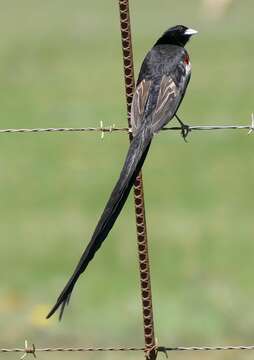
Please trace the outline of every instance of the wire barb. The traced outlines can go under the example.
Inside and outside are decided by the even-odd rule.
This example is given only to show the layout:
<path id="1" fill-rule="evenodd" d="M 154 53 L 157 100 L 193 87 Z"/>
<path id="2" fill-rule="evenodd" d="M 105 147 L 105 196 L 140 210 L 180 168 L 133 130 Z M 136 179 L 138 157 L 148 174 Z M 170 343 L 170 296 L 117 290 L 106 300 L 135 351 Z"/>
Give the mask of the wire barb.
<path id="1" fill-rule="evenodd" d="M 36 358 L 35 350 L 35 346 L 36 345 L 32 344 L 32 348 L 29 348 L 28 346 L 28 342 L 29 341 L 25 340 L 25 348 L 23 350 L 24 354 L 21 356 L 20 360 L 26 359 L 24 358 L 28 355 L 26 354 L 31 354 L 35 357 L 33 358 Z"/>
<path id="2" fill-rule="evenodd" d="M 252 133 L 254 129 L 254 113 L 252 113 L 251 116 L 251 122 L 250 131 L 249 129 L 248 135 Z"/>
<path id="3" fill-rule="evenodd" d="M 103 128 L 104 130 L 103 125 L 103 121 L 100 121 L 101 137 L 102 140 L 104 137 L 104 133 Z M 110 130 L 109 129 L 109 131 L 110 131 Z"/>

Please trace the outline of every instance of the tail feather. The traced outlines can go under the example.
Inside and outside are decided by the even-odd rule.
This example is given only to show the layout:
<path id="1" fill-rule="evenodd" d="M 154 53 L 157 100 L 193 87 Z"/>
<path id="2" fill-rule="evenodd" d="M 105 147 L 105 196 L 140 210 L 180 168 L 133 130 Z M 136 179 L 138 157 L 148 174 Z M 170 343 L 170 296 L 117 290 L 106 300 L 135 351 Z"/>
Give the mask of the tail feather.
<path id="1" fill-rule="evenodd" d="M 153 134 L 144 126 L 142 126 L 137 133 L 131 143 L 121 172 L 118 180 L 113 190 L 104 210 L 88 245 L 81 257 L 79 262 L 73 274 L 58 298 L 56 303 L 47 316 L 47 319 L 51 317 L 59 307 L 61 307 L 59 319 L 61 319 L 66 305 L 67 305 L 70 299 L 72 291 L 79 277 L 85 270 L 113 226 L 125 203 L 136 178 L 142 167 L 149 149 Z"/>

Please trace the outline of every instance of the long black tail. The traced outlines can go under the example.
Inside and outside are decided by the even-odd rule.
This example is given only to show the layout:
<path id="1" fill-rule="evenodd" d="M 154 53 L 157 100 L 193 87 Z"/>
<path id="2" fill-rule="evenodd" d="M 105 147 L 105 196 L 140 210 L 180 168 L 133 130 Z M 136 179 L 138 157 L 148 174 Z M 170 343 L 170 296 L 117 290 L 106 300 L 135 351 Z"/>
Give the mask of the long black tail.
<path id="1" fill-rule="evenodd" d="M 58 298 L 56 303 L 47 316 L 48 319 L 54 314 L 57 309 L 61 306 L 59 318 L 61 319 L 65 306 L 69 301 L 73 289 L 79 277 L 85 270 L 89 263 L 92 259 L 113 226 L 127 199 L 136 177 L 141 169 L 149 149 L 153 136 L 149 128 L 146 128 L 144 123 L 134 138 L 131 143 L 119 178 L 113 190 L 89 243 L 81 257 L 79 262 L 74 272 Z"/>

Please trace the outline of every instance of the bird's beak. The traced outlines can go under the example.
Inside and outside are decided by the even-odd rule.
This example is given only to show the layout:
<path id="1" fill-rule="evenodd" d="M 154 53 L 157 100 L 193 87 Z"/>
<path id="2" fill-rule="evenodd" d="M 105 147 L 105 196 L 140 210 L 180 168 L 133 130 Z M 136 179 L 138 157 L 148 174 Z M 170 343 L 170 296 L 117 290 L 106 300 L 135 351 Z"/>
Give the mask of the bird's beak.
<path id="1" fill-rule="evenodd" d="M 186 35 L 190 36 L 194 35 L 198 33 L 198 31 L 191 28 L 187 28 L 189 29 L 185 30 L 184 35 Z"/>

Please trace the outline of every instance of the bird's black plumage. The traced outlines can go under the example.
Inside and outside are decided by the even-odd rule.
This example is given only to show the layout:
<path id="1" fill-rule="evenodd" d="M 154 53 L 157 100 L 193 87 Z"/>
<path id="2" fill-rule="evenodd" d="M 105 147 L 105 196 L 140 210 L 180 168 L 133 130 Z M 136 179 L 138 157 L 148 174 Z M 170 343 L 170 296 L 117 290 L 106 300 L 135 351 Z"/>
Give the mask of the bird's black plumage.
<path id="1" fill-rule="evenodd" d="M 47 316 L 48 319 L 60 306 L 60 319 L 62 315 L 65 307 L 69 300 L 73 289 L 79 277 L 84 271 L 107 236 L 114 224 L 125 203 L 136 177 L 141 169 L 149 149 L 153 136 L 174 117 L 183 98 L 190 78 L 191 71 L 188 53 L 184 47 L 191 35 L 195 34 L 195 31 L 184 26 L 179 25 L 167 30 L 158 40 L 146 56 L 141 67 L 137 83 L 136 90 L 133 97 L 131 113 L 131 121 L 133 136 L 122 170 L 94 232 L 90 241 L 75 269 L 73 274 L 58 298 L 56 303 Z"/>

